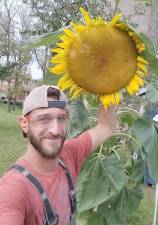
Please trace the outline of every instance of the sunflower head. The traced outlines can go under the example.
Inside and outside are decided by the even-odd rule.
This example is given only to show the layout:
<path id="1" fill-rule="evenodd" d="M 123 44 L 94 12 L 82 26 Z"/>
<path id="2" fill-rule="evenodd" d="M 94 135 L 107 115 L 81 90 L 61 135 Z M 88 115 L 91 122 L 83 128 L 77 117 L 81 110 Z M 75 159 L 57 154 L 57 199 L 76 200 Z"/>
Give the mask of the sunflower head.
<path id="1" fill-rule="evenodd" d="M 49 70 L 52 72 L 62 77 L 57 84 L 63 90 L 68 89 L 72 99 L 83 93 L 92 93 L 98 96 L 103 105 L 107 107 L 112 104 L 119 104 L 121 97 L 121 90 L 124 89 L 131 95 L 132 95 L 139 91 L 139 87 L 144 85 L 143 78 L 147 75 L 148 71 L 147 67 L 148 63 L 141 55 L 141 52 L 145 50 L 145 45 L 136 33 L 127 26 L 127 25 L 120 21 L 121 14 L 117 15 L 108 23 L 100 17 L 92 20 L 87 11 L 81 8 L 81 12 L 84 19 L 84 24 L 75 24 L 71 22 L 72 30 L 64 29 L 64 35 L 60 36 L 61 42 L 57 43 L 58 47 L 51 50 L 57 54 L 53 58 L 52 56 L 51 62 L 57 65 Z"/>

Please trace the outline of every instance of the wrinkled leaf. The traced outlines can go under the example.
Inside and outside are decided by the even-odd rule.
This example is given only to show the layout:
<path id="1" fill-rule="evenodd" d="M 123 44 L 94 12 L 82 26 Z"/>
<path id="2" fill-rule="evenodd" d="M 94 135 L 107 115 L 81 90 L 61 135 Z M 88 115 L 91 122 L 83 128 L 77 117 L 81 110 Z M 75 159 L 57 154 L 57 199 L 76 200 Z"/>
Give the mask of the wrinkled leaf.
<path id="1" fill-rule="evenodd" d="M 125 187 L 120 191 L 120 192 L 111 198 L 111 199 L 104 203 L 99 206 L 97 211 L 105 218 L 108 224 L 109 225 L 126 225 L 127 223 L 128 218 L 135 212 L 138 207 L 143 196 L 142 193 L 141 189 L 139 187 L 135 187 L 132 189 Z"/>
<path id="2" fill-rule="evenodd" d="M 147 87 L 146 96 L 149 102 L 154 104 L 158 104 L 158 89 L 155 88 L 152 84 L 148 84 Z"/>
<path id="3" fill-rule="evenodd" d="M 63 32 L 64 29 L 69 28 L 71 27 L 69 26 L 65 27 L 64 27 L 60 29 L 57 31 L 51 32 L 47 34 L 46 34 L 36 37 L 37 40 L 31 42 L 24 47 L 27 48 L 36 48 L 47 45 L 47 44 L 51 44 L 51 45 L 55 43 L 56 43 L 59 38 L 59 37 Z"/>
<path id="4" fill-rule="evenodd" d="M 86 210 L 88 211 L 85 211 L 79 214 L 78 217 L 79 215 L 79 219 L 80 223 L 78 224 L 95 225 L 108 225 L 105 219 L 106 218 L 104 218 L 99 214 L 95 211 L 91 210 Z"/>
<path id="5" fill-rule="evenodd" d="M 129 126 L 131 126 L 133 122 L 134 122 L 136 118 L 134 117 L 136 116 L 130 113 L 121 113 L 119 117 L 120 121 L 123 123 L 125 123 Z"/>
<path id="6" fill-rule="evenodd" d="M 78 100 L 70 102 L 71 121 L 70 127 L 71 126 L 69 134 L 70 134 L 70 137 L 73 137 L 77 135 L 83 131 L 87 125 L 88 123 L 88 116 L 87 111 L 82 101 Z"/>
<path id="7" fill-rule="evenodd" d="M 146 152 L 149 153 L 151 148 L 152 148 L 154 144 L 155 134 L 156 136 L 155 129 L 152 120 L 148 117 L 143 116 L 145 117 L 139 118 L 133 123 L 133 124 L 131 128 L 134 134 L 138 139 L 140 143 L 145 149 Z"/>
<path id="8" fill-rule="evenodd" d="M 142 56 L 148 60 L 149 62 L 149 66 L 152 72 L 154 72 L 156 75 L 158 72 L 158 59 L 156 57 L 156 53 L 154 45 L 152 41 L 147 35 L 143 33 L 139 33 L 139 35 L 145 44 L 146 48 L 144 52 L 143 50 Z"/>
<path id="9" fill-rule="evenodd" d="M 106 218 L 104 218 L 99 214 L 96 212 L 92 210 L 88 210 L 88 211 L 83 212 L 79 214 L 79 216 L 80 224 L 93 225 L 108 225 L 105 219 Z"/>
<path id="10" fill-rule="evenodd" d="M 87 102 L 88 100 L 88 105 L 93 108 L 96 107 L 100 106 L 99 105 L 99 101 L 97 96 L 96 95 L 88 94 L 86 97 Z"/>
<path id="11" fill-rule="evenodd" d="M 119 161 L 115 154 L 113 154 L 101 160 L 100 158 L 94 159 L 94 155 L 90 156 L 85 162 L 84 165 L 81 170 L 78 181 L 77 204 L 78 211 L 81 212 L 85 210 L 87 210 L 96 206 L 107 200 L 109 198 L 114 195 L 121 190 L 126 181 L 126 177 L 124 169 L 122 164 L 120 160 Z"/>
<path id="12" fill-rule="evenodd" d="M 151 55 L 155 56 L 156 55 L 156 51 L 154 45 L 152 41 L 145 33 L 141 32 L 140 31 L 139 35 L 145 44 L 146 48 L 145 52 L 146 50 L 148 54 Z"/>
<path id="13" fill-rule="evenodd" d="M 147 153 L 147 162 L 149 169 L 150 174 L 155 181 L 156 182 L 158 182 L 158 172 L 157 174 L 158 168 L 158 133 L 157 129 L 152 121 L 148 118 L 140 118 L 134 123 L 133 127 L 133 131 L 137 138 L 144 148 Z"/>
<path id="14" fill-rule="evenodd" d="M 131 174 L 130 174 L 132 179 L 136 185 L 138 185 L 142 183 L 143 182 L 144 174 L 144 160 L 140 158 L 141 159 L 136 160 L 132 160 L 132 165 Z"/>

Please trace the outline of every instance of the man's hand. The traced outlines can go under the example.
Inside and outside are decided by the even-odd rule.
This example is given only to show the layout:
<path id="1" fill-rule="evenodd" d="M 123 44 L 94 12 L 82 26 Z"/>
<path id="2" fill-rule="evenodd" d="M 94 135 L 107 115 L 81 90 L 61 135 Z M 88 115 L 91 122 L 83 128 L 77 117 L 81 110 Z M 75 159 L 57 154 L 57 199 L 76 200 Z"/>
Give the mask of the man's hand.
<path id="1" fill-rule="evenodd" d="M 88 131 L 89 135 L 90 134 L 92 141 L 92 150 L 96 149 L 99 146 L 105 141 L 112 136 L 112 135 L 116 129 L 117 125 L 116 110 L 116 106 L 113 105 L 106 109 L 107 108 L 102 107 L 101 106 L 100 111 L 98 119 L 97 125 L 89 130 Z"/>

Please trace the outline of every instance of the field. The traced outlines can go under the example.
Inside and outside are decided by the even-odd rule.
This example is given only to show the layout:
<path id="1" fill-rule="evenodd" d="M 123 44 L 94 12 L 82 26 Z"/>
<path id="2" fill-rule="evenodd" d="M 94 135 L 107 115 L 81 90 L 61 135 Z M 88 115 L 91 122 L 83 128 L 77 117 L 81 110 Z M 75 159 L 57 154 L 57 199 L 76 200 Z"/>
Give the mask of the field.
<path id="1" fill-rule="evenodd" d="M 27 140 L 24 139 L 18 122 L 18 118 L 20 114 L 20 110 L 19 109 L 14 112 L 10 113 L 7 113 L 7 106 L 4 104 L 0 103 L 0 175 L 2 175 L 9 165 L 11 165 L 16 159 L 22 155 L 26 148 L 26 146 Z M 152 187 L 143 186 L 144 194 L 144 198 L 138 210 L 135 214 L 131 219 L 129 224 L 127 225 L 151 225 L 152 223 L 153 214 L 154 208 L 154 197 L 155 187 L 150 188 Z"/>
<path id="2" fill-rule="evenodd" d="M 6 169 L 9 165 L 10 165 L 24 152 L 26 144 L 26 140 L 23 138 L 18 120 L 18 118 L 20 114 L 20 110 L 16 110 L 16 112 L 8 113 L 7 112 L 7 108 L 6 104 L 0 103 L 0 174 L 2 174 Z"/>

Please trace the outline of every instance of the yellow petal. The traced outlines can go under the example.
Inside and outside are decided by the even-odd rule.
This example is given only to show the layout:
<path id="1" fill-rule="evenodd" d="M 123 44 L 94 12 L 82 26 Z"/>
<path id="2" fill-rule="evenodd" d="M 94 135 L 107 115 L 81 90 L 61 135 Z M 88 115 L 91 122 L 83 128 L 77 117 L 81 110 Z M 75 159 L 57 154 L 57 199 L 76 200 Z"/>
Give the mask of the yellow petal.
<path id="1" fill-rule="evenodd" d="M 130 37 L 132 37 L 136 34 L 133 32 L 129 31 L 128 33 Z"/>
<path id="2" fill-rule="evenodd" d="M 80 7 L 80 11 L 82 14 L 84 18 L 86 24 L 89 25 L 90 25 L 92 20 L 91 19 L 90 15 L 89 14 L 84 8 Z"/>
<path id="3" fill-rule="evenodd" d="M 122 14 L 118 14 L 114 16 L 110 23 L 111 26 L 114 26 L 120 19 L 121 17 L 122 19 Z"/>
<path id="4" fill-rule="evenodd" d="M 107 106 L 111 105 L 111 100 L 110 95 L 106 95 L 107 101 Z"/>
<path id="5" fill-rule="evenodd" d="M 143 63 L 138 62 L 137 64 L 138 68 L 140 68 L 146 75 L 148 72 L 148 71 L 146 67 Z"/>
<path id="6" fill-rule="evenodd" d="M 144 86 L 144 84 L 143 80 L 136 75 L 135 74 L 134 78 L 136 82 L 137 82 L 139 86 Z"/>
<path id="7" fill-rule="evenodd" d="M 73 38 L 74 40 L 75 36 L 74 32 L 72 32 L 72 31 L 68 29 L 64 29 L 64 33 L 71 38 Z"/>
<path id="8" fill-rule="evenodd" d="M 73 86 L 74 85 L 74 81 L 73 83 L 72 79 L 68 79 L 64 84 L 63 82 L 62 89 L 63 91 Z"/>
<path id="9" fill-rule="evenodd" d="M 55 56 L 51 58 L 51 63 L 66 63 L 67 59 L 66 61 L 66 56 L 58 54 L 58 55 Z"/>
<path id="10" fill-rule="evenodd" d="M 106 95 L 101 95 L 99 98 L 105 108 L 107 108 L 108 104 L 107 97 Z"/>
<path id="11" fill-rule="evenodd" d="M 58 82 L 58 84 L 57 84 L 60 89 L 65 81 L 66 82 L 67 79 L 69 79 L 69 75 L 67 74 L 65 74 Z"/>
<path id="12" fill-rule="evenodd" d="M 65 35 L 60 36 L 60 40 L 63 42 L 66 42 L 70 40 L 70 36 L 69 38 L 68 36 L 64 34 Z"/>
<path id="13" fill-rule="evenodd" d="M 77 87 L 77 84 L 74 84 L 71 88 L 69 93 L 70 93 L 71 96 L 73 92 Z"/>
<path id="14" fill-rule="evenodd" d="M 119 105 L 119 104 L 121 100 L 121 96 L 119 92 L 117 92 L 113 95 L 115 95 L 115 104 L 118 105 Z"/>
<path id="15" fill-rule="evenodd" d="M 117 27 L 122 30 L 124 30 L 126 28 L 125 24 L 124 24 L 120 22 L 120 23 L 115 24 L 115 27 Z"/>
<path id="16" fill-rule="evenodd" d="M 142 57 L 138 56 L 137 58 L 137 62 L 138 61 L 147 65 L 150 64 Z"/>
<path id="17" fill-rule="evenodd" d="M 130 86 L 128 85 L 126 88 L 127 92 L 132 96 L 134 95 L 134 93 Z"/>
<path id="18" fill-rule="evenodd" d="M 51 73 L 54 73 L 54 67 L 52 68 L 48 68 Z M 60 74 L 54 74 L 58 76 L 58 75 L 62 75 Z"/>
<path id="19" fill-rule="evenodd" d="M 144 78 L 146 75 L 143 71 L 139 70 L 137 70 L 136 73 L 137 74 L 141 77 Z"/>
<path id="20" fill-rule="evenodd" d="M 60 48 L 53 48 L 52 47 L 51 52 L 58 53 L 62 53 L 64 50 Z"/>
<path id="21" fill-rule="evenodd" d="M 114 94 L 110 94 L 109 96 L 110 100 L 110 103 L 115 104 L 115 95 Z"/>
<path id="22" fill-rule="evenodd" d="M 82 93 L 84 93 L 84 90 L 82 88 L 78 88 L 74 93 L 70 99 L 72 100 L 73 99 L 77 97 Z"/>
<path id="23" fill-rule="evenodd" d="M 81 33 L 85 31 L 86 29 L 86 27 L 82 25 L 78 24 L 75 24 L 72 22 L 69 24 L 73 27 L 76 32 Z"/>
<path id="24" fill-rule="evenodd" d="M 104 19 L 100 16 L 98 16 L 98 19 L 97 17 L 96 21 L 98 25 L 102 25 L 103 23 L 103 25 L 107 24 L 105 20 L 102 20 Z"/>
<path id="25" fill-rule="evenodd" d="M 63 62 L 62 64 L 58 64 L 54 67 L 52 68 L 52 72 L 57 74 L 61 74 L 66 72 L 66 66 Z"/>
<path id="26" fill-rule="evenodd" d="M 139 91 L 139 86 L 137 82 L 133 79 L 132 80 L 129 85 L 130 85 L 131 90 L 135 93 Z"/>

